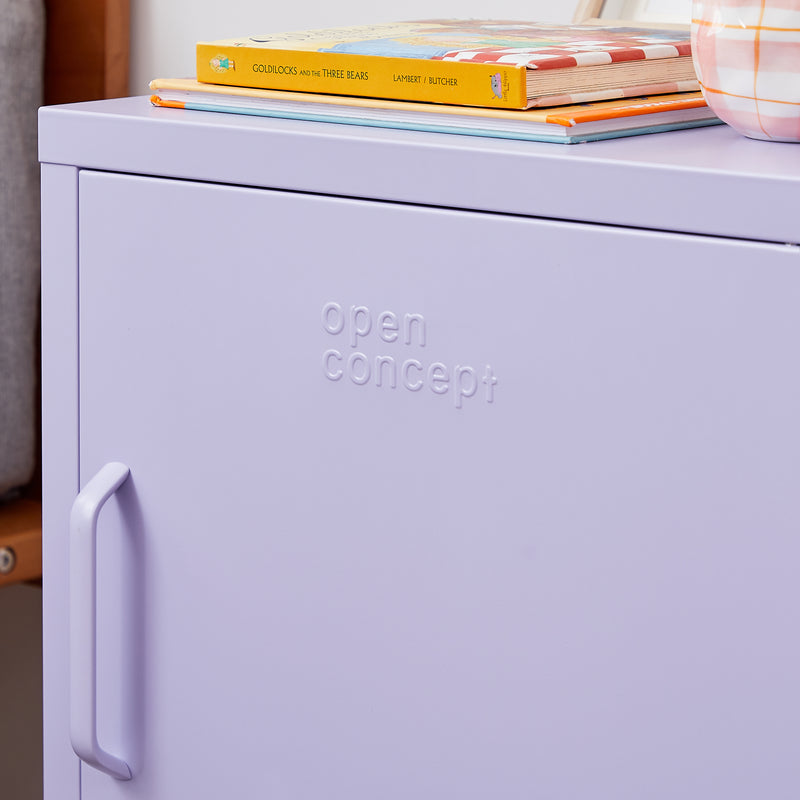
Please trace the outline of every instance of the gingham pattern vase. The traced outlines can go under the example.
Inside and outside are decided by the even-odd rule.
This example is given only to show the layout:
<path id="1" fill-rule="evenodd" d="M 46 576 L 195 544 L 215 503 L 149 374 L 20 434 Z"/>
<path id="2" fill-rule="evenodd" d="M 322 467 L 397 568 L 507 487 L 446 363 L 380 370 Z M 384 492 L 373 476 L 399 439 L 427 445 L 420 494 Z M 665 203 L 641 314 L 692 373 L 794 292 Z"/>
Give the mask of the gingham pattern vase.
<path id="1" fill-rule="evenodd" d="M 692 45 L 695 68 L 707 103 L 718 116 L 741 133 L 751 138 L 800 143 L 800 0 L 694 0 L 692 18 Z"/>

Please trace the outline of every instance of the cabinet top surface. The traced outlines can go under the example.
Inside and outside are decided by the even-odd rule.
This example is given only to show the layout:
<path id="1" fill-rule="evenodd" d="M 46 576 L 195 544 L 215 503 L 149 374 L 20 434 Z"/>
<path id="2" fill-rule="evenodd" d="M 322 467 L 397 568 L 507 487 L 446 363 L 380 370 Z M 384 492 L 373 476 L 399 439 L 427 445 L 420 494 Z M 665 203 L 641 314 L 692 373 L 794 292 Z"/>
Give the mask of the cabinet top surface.
<path id="1" fill-rule="evenodd" d="M 723 126 L 568 145 L 529 142 L 154 108 L 145 96 L 43 108 L 40 113 L 40 161 L 90 169 L 441 206 L 578 221 L 779 242 L 800 243 L 800 146 L 752 141 Z"/>

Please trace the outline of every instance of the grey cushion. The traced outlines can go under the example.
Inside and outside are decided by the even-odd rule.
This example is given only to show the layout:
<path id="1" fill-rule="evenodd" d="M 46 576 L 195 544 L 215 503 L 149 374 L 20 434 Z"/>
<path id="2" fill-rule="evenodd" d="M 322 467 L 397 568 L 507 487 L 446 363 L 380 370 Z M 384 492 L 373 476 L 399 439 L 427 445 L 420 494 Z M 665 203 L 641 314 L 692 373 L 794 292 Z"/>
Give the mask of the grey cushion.
<path id="1" fill-rule="evenodd" d="M 39 263 L 39 176 L 36 140 L 37 110 L 42 101 L 44 16 L 42 0 L 0 0 L 0 157 L 0 334 L 0 496 L 30 480 L 36 466 L 37 382 Z"/>

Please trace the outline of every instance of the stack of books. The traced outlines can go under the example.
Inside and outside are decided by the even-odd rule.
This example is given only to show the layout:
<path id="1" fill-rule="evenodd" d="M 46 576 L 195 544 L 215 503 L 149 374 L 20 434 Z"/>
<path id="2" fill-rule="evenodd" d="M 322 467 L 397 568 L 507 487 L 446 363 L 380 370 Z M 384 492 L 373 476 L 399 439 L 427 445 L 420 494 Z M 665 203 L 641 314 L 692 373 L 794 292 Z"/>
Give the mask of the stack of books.
<path id="1" fill-rule="evenodd" d="M 151 82 L 155 106 L 505 138 L 572 143 L 719 123 L 702 98 L 692 62 L 689 34 L 674 30 L 476 20 L 431 20 L 370 26 L 316 30 L 197 43 L 197 79 L 158 79 Z"/>

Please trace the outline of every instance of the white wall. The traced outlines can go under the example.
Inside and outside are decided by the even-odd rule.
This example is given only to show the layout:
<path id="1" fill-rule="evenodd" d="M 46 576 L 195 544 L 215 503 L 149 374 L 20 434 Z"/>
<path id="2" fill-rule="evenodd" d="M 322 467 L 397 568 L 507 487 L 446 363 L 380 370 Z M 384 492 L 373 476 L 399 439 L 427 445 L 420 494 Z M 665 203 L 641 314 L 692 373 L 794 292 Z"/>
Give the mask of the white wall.
<path id="1" fill-rule="evenodd" d="M 405 0 L 401 8 L 396 4 L 377 4 L 372 0 L 346 0 L 332 4 L 321 0 L 274 2 L 256 0 L 132 0 L 132 30 L 131 94 L 147 94 L 149 81 L 156 77 L 189 77 L 195 74 L 194 47 L 196 41 L 301 29 L 440 17 L 515 19 L 565 22 L 571 19 L 578 0 L 507 0 L 494 4 L 488 13 L 485 0 Z"/>

